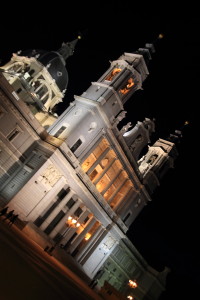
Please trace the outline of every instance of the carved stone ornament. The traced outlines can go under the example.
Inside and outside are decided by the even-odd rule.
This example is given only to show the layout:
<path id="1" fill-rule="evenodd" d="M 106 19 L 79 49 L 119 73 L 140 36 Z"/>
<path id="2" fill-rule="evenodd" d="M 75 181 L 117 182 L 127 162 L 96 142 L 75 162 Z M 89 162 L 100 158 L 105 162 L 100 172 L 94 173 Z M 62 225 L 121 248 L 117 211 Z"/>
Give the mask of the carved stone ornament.
<path id="1" fill-rule="evenodd" d="M 55 167 L 54 165 L 49 165 L 48 167 L 41 176 L 43 177 L 42 182 L 45 184 L 49 184 L 50 186 L 54 186 L 56 182 L 60 179 L 62 175 L 59 172 Z"/>

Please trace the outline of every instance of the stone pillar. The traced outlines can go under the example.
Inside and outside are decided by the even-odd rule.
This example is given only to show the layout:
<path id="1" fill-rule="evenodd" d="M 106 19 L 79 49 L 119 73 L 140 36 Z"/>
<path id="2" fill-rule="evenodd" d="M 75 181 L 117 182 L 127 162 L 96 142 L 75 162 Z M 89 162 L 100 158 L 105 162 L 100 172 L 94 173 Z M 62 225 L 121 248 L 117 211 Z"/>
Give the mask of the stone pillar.
<path id="1" fill-rule="evenodd" d="M 108 148 L 106 148 L 96 161 L 94 163 L 88 170 L 86 173 L 89 174 L 92 172 L 101 161 L 111 149 L 109 146 Z"/>
<path id="2" fill-rule="evenodd" d="M 102 229 L 99 235 L 90 246 L 90 247 L 87 252 L 83 258 L 81 258 L 80 262 L 83 266 L 85 263 L 91 255 L 99 245 L 108 233 L 108 230 L 106 228 L 102 228 Z"/>
<path id="3" fill-rule="evenodd" d="M 72 214 L 73 214 L 75 210 L 79 207 L 80 203 L 80 200 L 77 200 L 74 204 L 67 212 L 63 218 L 61 220 L 56 226 L 53 231 L 48 235 L 52 238 L 59 232 L 61 233 L 61 232 L 65 231 L 67 226 L 66 225 L 67 218 Z M 68 198 L 68 201 L 66 203 L 70 200 Z"/>
<path id="4" fill-rule="evenodd" d="M 117 188 L 108 201 L 109 205 L 111 203 L 114 198 L 123 186 L 128 179 L 129 178 L 125 178 L 124 181 L 122 181 L 121 185 Z"/>
<path id="5" fill-rule="evenodd" d="M 44 231 L 47 227 L 53 220 L 61 210 L 66 204 L 71 197 L 72 197 L 73 193 L 71 190 L 63 199 L 53 211 L 47 218 L 40 227 L 40 229 Z"/>
<path id="6" fill-rule="evenodd" d="M 96 231 L 91 237 L 89 241 L 84 246 L 81 250 L 76 257 L 76 260 L 80 262 L 82 261 L 82 260 L 87 254 L 91 247 L 99 237 L 101 234 L 103 230 L 102 226 L 99 223 L 99 226 Z"/>
<path id="7" fill-rule="evenodd" d="M 109 163 L 107 167 L 105 167 L 105 168 L 98 178 L 92 183 L 95 185 L 96 185 L 104 175 L 110 168 L 116 160 L 116 158 L 113 158 L 111 162 Z"/>
<path id="8" fill-rule="evenodd" d="M 116 175 L 109 183 L 104 189 L 101 193 L 103 196 L 106 192 L 114 182 L 123 170 L 121 168 Z"/>
<path id="9" fill-rule="evenodd" d="M 77 227 L 68 227 L 68 228 L 64 234 L 62 241 L 63 244 L 67 243 L 69 240 L 77 230 L 79 228 Z M 81 224 L 87 216 L 90 213 L 86 210 L 85 210 L 80 217 L 80 218 L 77 219 L 77 222 Z"/>
<path id="10" fill-rule="evenodd" d="M 81 242 L 84 238 L 87 232 L 88 233 L 89 231 L 95 223 L 96 221 L 96 219 L 94 218 L 92 218 L 89 223 L 84 229 L 78 236 L 72 244 L 69 249 L 69 252 L 72 253 L 75 249 Z"/>

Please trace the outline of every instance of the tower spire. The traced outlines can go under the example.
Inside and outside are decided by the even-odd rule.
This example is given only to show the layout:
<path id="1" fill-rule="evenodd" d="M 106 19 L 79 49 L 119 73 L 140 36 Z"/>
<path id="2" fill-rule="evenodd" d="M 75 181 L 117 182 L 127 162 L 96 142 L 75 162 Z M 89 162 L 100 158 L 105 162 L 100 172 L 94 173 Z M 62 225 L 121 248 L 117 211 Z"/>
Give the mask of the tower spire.
<path id="1" fill-rule="evenodd" d="M 79 39 L 81 39 L 81 38 L 80 34 L 76 39 L 72 40 L 71 42 L 63 43 L 61 47 L 57 52 L 60 54 L 63 59 L 64 66 L 66 64 L 66 60 L 68 57 L 73 55 L 75 47 Z"/>
<path id="2" fill-rule="evenodd" d="M 146 47 L 140 48 L 134 53 L 138 53 L 142 55 L 143 55 L 144 58 L 147 65 L 149 64 L 149 62 L 152 58 L 152 54 L 155 53 L 156 49 L 156 47 L 158 43 L 161 39 L 163 39 L 164 36 L 161 32 L 156 39 L 150 43 L 146 43 L 145 46 Z"/>
<path id="3" fill-rule="evenodd" d="M 180 129 L 175 130 L 175 132 L 174 133 L 169 135 L 166 139 L 167 140 L 172 142 L 176 144 L 176 145 L 181 141 L 179 140 L 183 137 L 182 133 L 183 135 L 183 131 L 185 127 L 189 124 L 189 121 L 185 121 L 183 125 L 182 125 Z"/>

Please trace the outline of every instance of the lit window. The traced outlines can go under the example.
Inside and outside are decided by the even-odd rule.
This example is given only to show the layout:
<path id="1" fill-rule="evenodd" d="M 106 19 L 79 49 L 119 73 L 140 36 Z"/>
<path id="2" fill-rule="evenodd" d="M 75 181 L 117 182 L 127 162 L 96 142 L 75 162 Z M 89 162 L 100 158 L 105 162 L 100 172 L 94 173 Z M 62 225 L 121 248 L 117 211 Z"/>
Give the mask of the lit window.
<path id="1" fill-rule="evenodd" d="M 129 180 L 127 172 L 123 168 L 123 167 L 115 152 L 110 148 L 110 144 L 106 139 L 102 139 L 98 145 L 93 151 L 85 160 L 82 164 L 83 171 L 87 174 L 92 182 L 93 182 L 97 189 L 102 195 L 106 201 L 108 201 L 111 207 L 115 207 L 130 191 L 133 187 L 133 183 Z"/>
<path id="2" fill-rule="evenodd" d="M 91 181 L 93 181 L 93 180 L 96 176 L 98 173 L 96 169 L 94 169 L 90 174 L 89 176 Z"/>
<path id="3" fill-rule="evenodd" d="M 120 93 L 125 94 L 127 94 L 131 89 L 134 85 L 134 82 L 132 77 L 130 77 L 127 82 L 125 86 L 121 89 L 120 88 Z"/>
<path id="4" fill-rule="evenodd" d="M 88 233 L 85 235 L 85 239 L 86 241 L 90 239 L 91 235 L 92 234 Z"/>
<path id="5" fill-rule="evenodd" d="M 119 74 L 117 73 L 120 73 L 122 69 L 120 68 L 114 68 L 111 72 L 105 79 L 105 80 L 110 81 L 112 81 L 114 77 L 115 77 Z"/>

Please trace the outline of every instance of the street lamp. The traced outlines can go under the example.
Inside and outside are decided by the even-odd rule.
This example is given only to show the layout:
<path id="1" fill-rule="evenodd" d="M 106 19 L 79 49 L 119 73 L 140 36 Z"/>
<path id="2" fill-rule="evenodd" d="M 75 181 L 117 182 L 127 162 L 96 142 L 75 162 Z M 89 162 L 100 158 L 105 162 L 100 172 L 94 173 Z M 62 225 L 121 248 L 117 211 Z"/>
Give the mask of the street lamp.
<path id="1" fill-rule="evenodd" d="M 134 299 L 133 296 L 129 295 L 128 294 L 127 299 L 133 300 Z"/>
<path id="2" fill-rule="evenodd" d="M 133 282 L 133 280 L 129 280 L 129 283 L 128 283 L 131 288 L 136 288 L 138 285 L 135 279 Z"/>
<path id="3" fill-rule="evenodd" d="M 71 216 L 69 216 L 66 223 L 69 227 L 78 228 L 81 224 L 77 222 L 77 220 Z"/>

